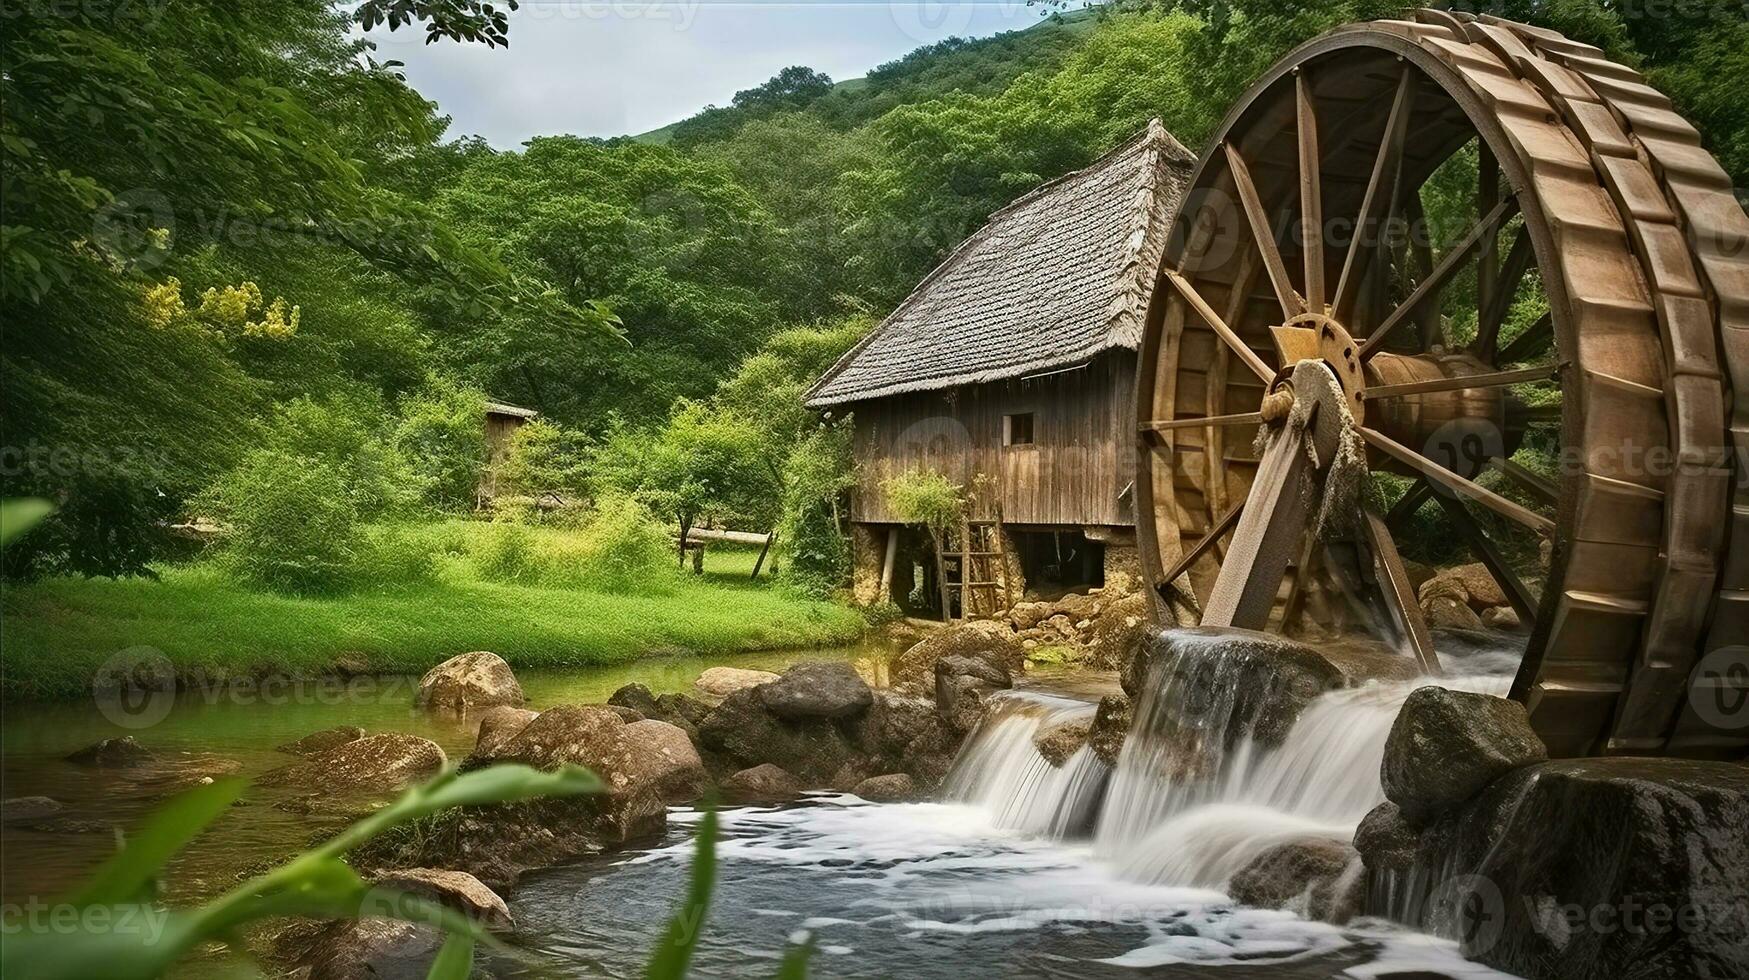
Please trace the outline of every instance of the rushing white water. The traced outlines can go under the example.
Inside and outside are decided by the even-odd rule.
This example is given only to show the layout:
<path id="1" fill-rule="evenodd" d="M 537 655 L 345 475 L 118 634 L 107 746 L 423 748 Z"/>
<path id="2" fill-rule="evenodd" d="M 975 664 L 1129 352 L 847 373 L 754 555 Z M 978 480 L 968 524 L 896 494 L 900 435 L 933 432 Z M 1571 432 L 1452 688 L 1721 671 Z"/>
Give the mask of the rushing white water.
<path id="1" fill-rule="evenodd" d="M 1180 644 L 1180 657 L 1206 657 L 1214 678 L 1191 692 L 1178 689 L 1183 671 L 1159 679 L 1141 698 L 1132 732 L 1119 761 L 1098 823 L 1097 849 L 1134 879 L 1219 888 L 1254 857 L 1276 844 L 1311 836 L 1348 842 L 1362 817 L 1384 800 L 1380 772 L 1386 737 L 1407 695 L 1429 680 L 1380 681 L 1324 692 L 1306 705 L 1279 746 L 1264 745 L 1251 735 L 1240 665 L 1218 644 Z M 1511 679 L 1509 675 L 1481 674 L 1440 677 L 1442 687 L 1504 695 Z"/>
<path id="2" fill-rule="evenodd" d="M 1200 642 L 1177 642 L 1178 669 L 1157 677 L 1139 699 L 1130 735 L 1114 772 L 1084 746 L 1057 769 L 1034 748 L 1034 736 L 1056 724 L 1092 718 L 1093 705 L 1033 693 L 1011 692 L 1000 698 L 959 757 L 947 785 L 946 797 L 976 805 L 1002 828 L 1061 837 L 1093 829 L 1095 852 L 1122 876 L 1137 882 L 1222 889 L 1239 869 L 1275 844 L 1313 836 L 1348 842 L 1360 820 L 1384 799 L 1380 771 L 1386 737 L 1408 693 L 1430 681 L 1379 681 L 1323 692 L 1307 703 L 1279 744 L 1269 745 L 1252 736 L 1259 717 L 1256 666 L 1219 641 Z M 1504 695 L 1510 682 L 1509 657 L 1486 655 L 1469 658 L 1437 683 L 1457 689 Z"/>
<path id="3" fill-rule="evenodd" d="M 943 792 L 948 799 L 971 803 L 986 810 L 997 827 L 1061 837 L 1082 833 L 1089 828 L 1103 791 L 1109 768 L 1085 745 L 1056 768 L 1035 748 L 1034 738 L 1054 725 L 1090 722 L 1096 709 L 1093 704 L 1028 692 L 1006 692 L 996 698 L 989 714 L 956 760 Z"/>

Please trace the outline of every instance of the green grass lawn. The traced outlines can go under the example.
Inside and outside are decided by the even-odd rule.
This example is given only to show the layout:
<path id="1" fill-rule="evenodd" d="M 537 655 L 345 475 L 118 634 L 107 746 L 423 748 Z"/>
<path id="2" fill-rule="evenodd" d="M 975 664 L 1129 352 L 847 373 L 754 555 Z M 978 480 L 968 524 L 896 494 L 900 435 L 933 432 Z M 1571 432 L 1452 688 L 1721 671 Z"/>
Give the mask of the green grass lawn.
<path id="1" fill-rule="evenodd" d="M 158 649 L 184 672 L 212 677 L 246 673 L 312 674 L 327 671 L 339 654 L 361 655 L 377 673 L 417 673 L 456 653 L 491 649 L 518 667 L 560 667 L 621 663 L 655 651 L 684 650 L 700 654 L 845 644 L 857 638 L 864 624 L 860 614 L 835 604 L 802 600 L 766 582 L 746 580 L 757 552 L 736 549 L 707 551 L 703 578 L 687 573 L 656 594 L 609 594 L 576 589 L 483 582 L 453 562 L 436 582 L 362 591 L 329 599 L 282 596 L 239 585 L 209 565 L 164 567 L 161 580 L 54 579 L 6 590 L 0 634 L 0 695 L 8 699 L 79 697 L 89 693 L 95 670 L 118 651 L 141 646 Z"/>

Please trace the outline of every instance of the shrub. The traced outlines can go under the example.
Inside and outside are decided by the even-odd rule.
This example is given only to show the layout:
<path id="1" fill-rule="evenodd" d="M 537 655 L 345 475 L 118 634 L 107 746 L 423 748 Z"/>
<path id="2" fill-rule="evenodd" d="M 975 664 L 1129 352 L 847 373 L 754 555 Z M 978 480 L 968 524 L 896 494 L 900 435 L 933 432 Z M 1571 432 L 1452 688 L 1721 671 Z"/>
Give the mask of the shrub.
<path id="1" fill-rule="evenodd" d="M 534 535 L 529 529 L 518 524 L 506 522 L 495 522 L 488 525 L 470 550 L 470 558 L 476 574 L 483 579 L 499 582 L 530 582 L 541 577 Z"/>
<path id="2" fill-rule="evenodd" d="M 929 471 L 917 470 L 888 479 L 883 485 L 890 507 L 904 522 L 921 526 L 938 535 L 949 531 L 960 522 L 963 502 L 961 486 L 952 482 L 945 476 Z"/>
<path id="3" fill-rule="evenodd" d="M 545 493 L 567 499 L 585 496 L 590 483 L 586 447 L 580 437 L 561 426 L 545 420 L 535 419 L 517 428 L 509 438 L 504 457 L 496 466 L 497 490 L 498 495 L 537 499 Z"/>
<path id="4" fill-rule="evenodd" d="M 812 598 L 826 598 L 849 578 L 851 552 L 839 526 L 837 500 L 853 483 L 848 426 L 817 430 L 799 444 L 786 462 L 782 517 L 777 543 L 784 557 L 782 576 L 785 584 Z"/>
<path id="5" fill-rule="evenodd" d="M 228 528 L 219 560 L 228 571 L 247 581 L 278 591 L 294 593 L 328 593 L 350 586 L 366 543 L 359 524 L 357 510 L 339 470 L 322 460 L 260 448 L 248 454 L 241 463 L 211 488 L 206 497 L 207 506 Z"/>
<path id="6" fill-rule="evenodd" d="M 265 445 L 283 454 L 320 460 L 339 471 L 361 519 L 369 520 L 407 514 L 417 506 L 421 496 L 421 481 L 395 444 L 377 432 L 384 415 L 381 405 L 359 400 L 334 399 L 320 402 L 305 397 L 280 405 L 267 429 Z"/>
<path id="7" fill-rule="evenodd" d="M 438 559 L 442 542 L 424 529 L 397 524 L 372 527 L 367 533 L 358 578 L 373 585 L 391 586 L 433 581 L 438 575 Z"/>
<path id="8" fill-rule="evenodd" d="M 487 456 L 484 431 L 485 417 L 485 397 L 480 391 L 451 382 L 437 382 L 418 395 L 408 398 L 403 404 L 394 442 L 421 480 L 427 501 L 443 511 L 471 510 Z"/>
<path id="9" fill-rule="evenodd" d="M 585 531 L 580 580 L 584 587 L 610 592 L 663 591 L 671 586 L 674 574 L 668 535 L 643 506 L 630 497 L 611 495 L 598 502 L 595 514 Z"/>

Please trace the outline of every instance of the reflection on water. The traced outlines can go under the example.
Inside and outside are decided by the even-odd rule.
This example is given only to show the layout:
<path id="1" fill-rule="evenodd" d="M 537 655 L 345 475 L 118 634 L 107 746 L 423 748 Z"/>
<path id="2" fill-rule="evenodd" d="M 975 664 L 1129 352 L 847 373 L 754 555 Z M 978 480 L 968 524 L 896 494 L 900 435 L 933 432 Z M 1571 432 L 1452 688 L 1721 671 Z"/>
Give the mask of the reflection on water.
<path id="1" fill-rule="evenodd" d="M 183 692 L 161 711 L 120 712 L 91 700 L 62 703 L 10 703 L 0 718 L 0 792 L 7 798 L 44 795 L 64 803 L 62 830 L 47 832 L 11 825 L 0 830 L 0 902 L 65 893 L 112 850 L 112 826 L 134 827 L 158 802 L 203 776 L 256 775 L 294 760 L 274 747 L 334 725 L 357 725 L 369 731 L 401 731 L 430 738 L 458 761 L 473 746 L 473 720 L 426 714 L 411 706 L 418 678 L 384 677 L 238 684 Z M 198 898 L 228 887 L 243 870 L 279 861 L 337 823 L 337 817 L 292 813 L 275 807 L 288 793 L 253 788 L 239 807 L 223 817 L 171 866 L 172 899 Z M 685 691 L 706 667 L 721 665 L 778 671 L 800 660 L 852 658 L 871 666 L 881 653 L 870 648 L 762 653 L 710 658 L 680 656 L 648 659 L 617 666 L 517 673 L 532 707 L 603 701 L 625 683 L 641 682 L 657 693 Z M 64 762 L 65 755 L 106 737 L 132 735 L 162 760 L 134 770 L 95 770 Z"/>
<path id="2" fill-rule="evenodd" d="M 796 807 L 735 809 L 723 812 L 717 890 L 693 966 L 696 976 L 769 977 L 786 944 L 811 933 L 819 947 L 813 975 L 827 977 L 1136 977 L 1144 967 L 1148 976 L 1262 978 L 1376 977 L 1398 972 L 1424 977 L 1500 977 L 1498 973 L 1462 961 L 1452 944 L 1373 921 L 1340 928 L 1279 912 L 1236 907 L 1216 890 L 1139 884 L 1120 877 L 1084 846 L 998 828 L 989 809 L 971 804 L 868 804 L 849 796 L 820 795 Z M 637 975 L 684 890 L 692 851 L 688 836 L 697 814 L 673 811 L 667 841 L 643 853 L 624 853 L 533 875 L 517 890 L 511 903 L 521 939 L 544 953 L 552 974 L 571 977 Z M 501 962 L 493 970 L 499 976 L 537 976 Z"/>

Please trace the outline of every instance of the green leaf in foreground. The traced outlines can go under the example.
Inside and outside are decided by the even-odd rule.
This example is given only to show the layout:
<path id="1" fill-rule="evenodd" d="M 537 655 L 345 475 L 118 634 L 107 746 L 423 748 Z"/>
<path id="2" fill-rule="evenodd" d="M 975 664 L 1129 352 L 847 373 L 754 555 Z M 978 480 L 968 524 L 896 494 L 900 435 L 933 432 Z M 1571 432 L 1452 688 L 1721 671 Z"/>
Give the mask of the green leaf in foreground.
<path id="1" fill-rule="evenodd" d="M 810 932 L 802 943 L 790 945 L 786 950 L 776 980 L 804 980 L 808 976 L 809 964 L 816 949 L 815 936 Z"/>
<path id="2" fill-rule="evenodd" d="M 472 936 L 460 933 L 450 935 L 439 952 L 427 974 L 427 980 L 466 980 L 472 972 L 474 945 Z"/>
<path id="3" fill-rule="evenodd" d="M 38 498 L 19 498 L 0 501 L 0 547 L 7 545 L 52 513 L 55 508 L 50 501 Z"/>
<path id="4" fill-rule="evenodd" d="M 80 906 L 125 903 L 142 898 L 147 886 L 169 860 L 229 807 L 243 792 L 247 782 L 235 777 L 217 780 L 179 795 L 154 813 L 117 854 L 102 865 L 88 884 L 73 897 L 70 904 Z"/>
<path id="5" fill-rule="evenodd" d="M 646 970 L 646 980 L 681 980 L 686 976 L 692 955 L 704 928 L 716 875 L 715 842 L 718 820 L 714 805 L 707 804 L 696 835 L 696 846 L 687 897 L 683 906 L 672 919 Z"/>

